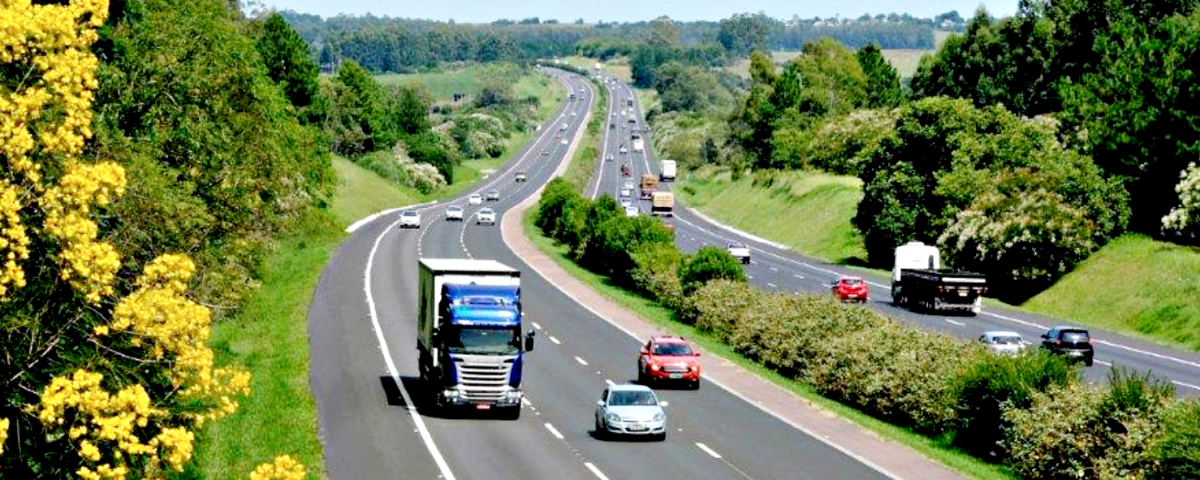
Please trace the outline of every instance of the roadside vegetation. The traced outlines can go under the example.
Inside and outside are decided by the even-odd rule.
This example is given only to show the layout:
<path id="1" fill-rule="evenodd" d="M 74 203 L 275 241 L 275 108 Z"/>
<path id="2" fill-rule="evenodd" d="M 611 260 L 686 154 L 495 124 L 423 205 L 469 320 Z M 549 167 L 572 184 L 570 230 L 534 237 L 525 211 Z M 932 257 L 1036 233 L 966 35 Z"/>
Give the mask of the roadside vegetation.
<path id="1" fill-rule="evenodd" d="M 624 217 L 611 195 L 589 201 L 570 183 L 557 178 L 547 186 L 532 217 L 533 235 L 545 236 L 541 246 L 555 256 L 568 258 L 580 268 L 600 277 L 609 293 L 661 318 L 662 307 L 670 311 L 672 319 L 726 345 L 729 350 L 790 380 L 803 383 L 817 393 L 903 430 L 926 436 L 925 442 L 908 437 L 907 443 L 950 450 L 935 456 L 962 470 L 991 477 L 1010 471 L 1022 478 L 1193 478 L 1200 470 L 1200 453 L 1191 439 L 1200 424 L 1200 401 L 1179 399 L 1168 382 L 1114 368 L 1107 385 L 1083 383 L 1076 367 L 1060 357 L 1036 350 L 1014 357 L 998 356 L 972 342 L 902 324 L 869 309 L 841 304 L 826 295 L 773 294 L 747 284 L 740 264 L 724 250 L 708 246 L 691 255 L 680 252 L 662 223 L 651 217 Z M 1005 469 L 963 461 L 951 452 L 964 452 Z M 635 292 L 659 308 L 610 291 L 610 287 Z"/>

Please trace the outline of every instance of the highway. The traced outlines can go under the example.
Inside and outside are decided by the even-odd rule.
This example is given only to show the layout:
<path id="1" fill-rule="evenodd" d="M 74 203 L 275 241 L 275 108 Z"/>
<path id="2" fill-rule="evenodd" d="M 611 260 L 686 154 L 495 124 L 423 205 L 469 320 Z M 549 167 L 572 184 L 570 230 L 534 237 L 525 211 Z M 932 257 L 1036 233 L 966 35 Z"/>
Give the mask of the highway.
<path id="1" fill-rule="evenodd" d="M 326 267 L 310 308 L 311 372 L 328 475 L 333 479 L 535 479 L 548 478 L 613 479 L 883 479 L 889 477 L 789 425 L 723 389 L 706 384 L 699 390 L 658 390 L 662 400 L 668 401 L 669 436 L 665 442 L 615 441 L 593 438 L 593 405 L 608 382 L 630 382 L 635 376 L 636 351 L 643 339 L 634 339 L 567 297 L 513 254 L 501 239 L 499 226 L 475 225 L 473 215 L 485 205 L 502 214 L 542 186 L 571 151 L 563 142 L 581 134 L 595 93 L 594 86 L 573 74 L 556 75 L 575 92 L 588 92 L 578 101 L 566 102 L 555 121 L 549 122 L 527 148 L 470 194 L 498 188 L 501 200 L 472 207 L 461 198 L 421 208 L 423 228 L 411 230 L 396 229 L 398 213 L 384 215 L 354 231 Z M 417 379 L 415 317 L 418 257 L 495 259 L 521 270 L 525 318 L 539 333 L 525 373 L 526 409 L 519 420 L 509 421 L 465 415 L 447 419 L 423 408 L 427 393 Z M 466 222 L 448 222 L 442 213 L 450 203 L 466 208 Z M 514 182 L 516 171 L 528 172 L 528 182 Z M 558 125 L 569 125 L 560 139 Z"/>
<path id="2" fill-rule="evenodd" d="M 745 270 L 751 283 L 769 290 L 787 292 L 829 293 L 828 284 L 842 274 L 864 276 L 861 271 L 807 257 L 773 243 L 719 225 L 686 208 L 677 201 L 675 218 L 667 220 L 676 226 L 676 243 L 683 251 L 692 252 L 705 245 L 725 246 L 731 241 L 743 242 L 752 248 L 752 261 Z M 1094 328 L 1089 328 L 1096 342 L 1095 367 L 1083 369 L 1085 381 L 1105 382 L 1111 367 L 1122 366 L 1141 371 L 1150 371 L 1171 381 L 1180 395 L 1200 396 L 1200 354 L 1161 346 Z M 913 312 L 891 305 L 890 281 L 887 277 L 865 275 L 871 286 L 871 298 L 868 306 L 888 316 L 923 328 L 947 333 L 961 338 L 974 340 L 987 330 L 1006 330 L 1018 332 L 1026 342 L 1039 343 L 1041 335 L 1054 325 L 1071 325 L 1071 322 L 1007 309 L 986 306 L 979 316 L 932 315 Z M 620 144 L 630 145 L 630 130 L 620 128 L 626 118 L 612 117 L 616 123 L 615 134 L 609 136 L 602 150 L 615 155 L 616 161 L 600 166 L 585 193 L 592 198 L 605 194 L 617 196 L 622 183 L 627 180 L 635 184 L 633 199 L 637 200 L 636 186 L 643 172 L 658 173 L 661 165 L 652 158 L 651 143 L 652 132 L 643 132 L 642 136 L 646 141 L 646 153 L 617 154 Z M 604 85 L 611 90 L 615 103 L 624 106 L 629 99 L 634 100 L 633 113 L 642 125 L 642 113 L 630 86 L 615 81 Z M 634 173 L 628 178 L 622 179 L 619 168 L 622 163 L 630 165 Z M 649 212 L 649 201 L 641 201 L 642 212 Z M 796 228 L 803 228 L 803 218 L 796 218 Z M 660 189 L 670 189 L 671 183 L 661 183 Z"/>

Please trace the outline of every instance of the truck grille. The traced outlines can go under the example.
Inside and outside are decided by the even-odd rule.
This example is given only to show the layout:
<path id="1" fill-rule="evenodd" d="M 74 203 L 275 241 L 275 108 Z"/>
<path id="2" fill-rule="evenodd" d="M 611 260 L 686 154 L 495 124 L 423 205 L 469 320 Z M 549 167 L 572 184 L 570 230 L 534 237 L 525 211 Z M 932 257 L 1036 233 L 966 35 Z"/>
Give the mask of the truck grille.
<path id="1" fill-rule="evenodd" d="M 459 380 L 469 400 L 476 401 L 494 401 L 499 399 L 507 389 L 511 363 L 493 364 L 474 364 L 466 362 L 458 363 Z"/>

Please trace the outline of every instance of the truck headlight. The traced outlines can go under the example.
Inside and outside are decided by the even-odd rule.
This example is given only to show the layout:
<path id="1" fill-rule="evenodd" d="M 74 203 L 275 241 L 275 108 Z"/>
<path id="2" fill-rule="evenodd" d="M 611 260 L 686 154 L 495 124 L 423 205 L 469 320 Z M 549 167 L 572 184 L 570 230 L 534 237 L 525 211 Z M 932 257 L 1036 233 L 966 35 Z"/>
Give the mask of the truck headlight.
<path id="1" fill-rule="evenodd" d="M 510 389 L 504 392 L 503 396 L 505 400 L 511 401 L 515 402 L 520 400 L 521 396 L 521 391 L 510 387 Z"/>
<path id="2" fill-rule="evenodd" d="M 460 389 L 454 388 L 450 388 L 452 389 L 447 389 L 443 391 L 443 396 L 448 399 L 454 399 L 458 398 L 463 395 Z"/>

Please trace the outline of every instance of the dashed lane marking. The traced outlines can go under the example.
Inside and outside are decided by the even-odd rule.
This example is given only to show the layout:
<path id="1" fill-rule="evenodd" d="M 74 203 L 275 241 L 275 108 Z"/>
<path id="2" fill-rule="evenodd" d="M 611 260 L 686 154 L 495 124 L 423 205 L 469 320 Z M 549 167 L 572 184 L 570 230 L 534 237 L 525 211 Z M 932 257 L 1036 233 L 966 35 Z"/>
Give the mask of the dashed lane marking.
<path id="1" fill-rule="evenodd" d="M 722 457 L 721 455 L 703 443 L 697 442 L 696 441 L 695 445 L 709 455 L 716 459 L 721 459 Z"/>
<path id="2" fill-rule="evenodd" d="M 573 358 L 582 365 L 586 366 L 589 364 L 585 360 L 577 356 Z"/>
<path id="3" fill-rule="evenodd" d="M 594 474 L 598 478 L 602 480 L 609 480 L 609 478 L 600 471 L 593 463 L 589 462 L 585 462 L 584 464 L 586 468 Z"/>
<path id="4" fill-rule="evenodd" d="M 965 323 L 956 321 L 949 319 L 942 319 L 948 323 L 958 326 L 965 326 Z"/>
<path id="5" fill-rule="evenodd" d="M 549 336 L 549 338 L 553 343 L 557 345 L 561 345 L 561 341 L 559 341 L 556 337 L 552 336 Z"/>
<path id="6" fill-rule="evenodd" d="M 564 439 L 564 436 L 550 423 L 545 423 L 544 425 L 547 430 L 555 437 L 560 440 Z"/>

